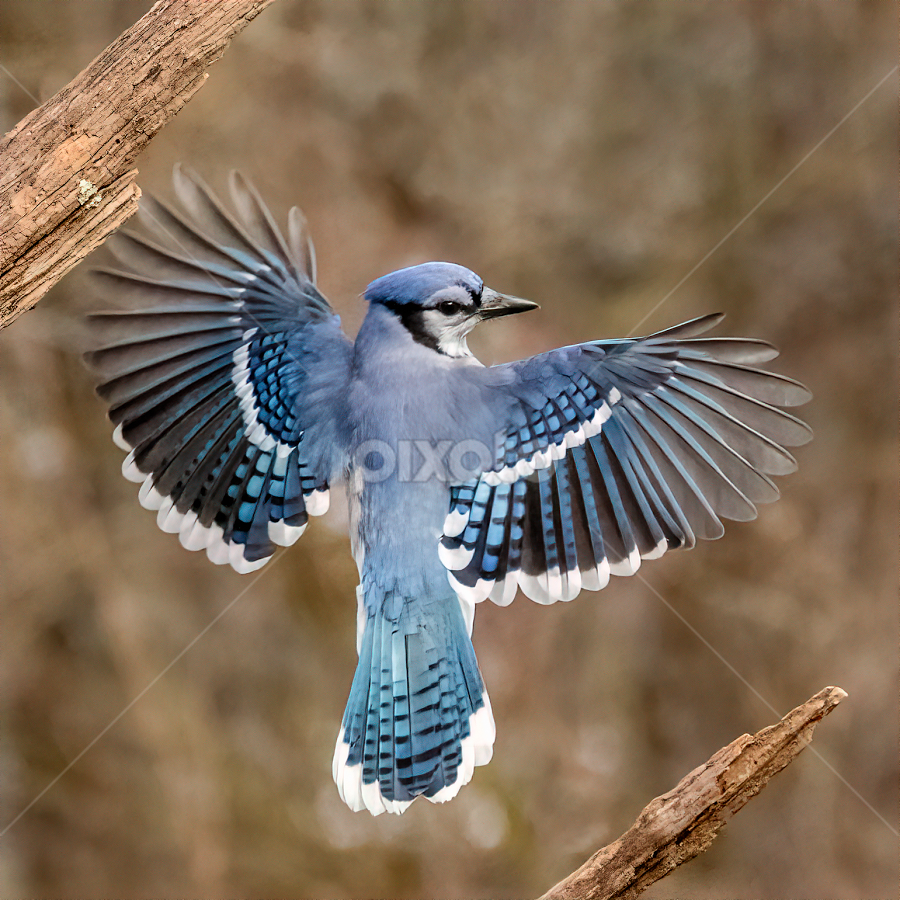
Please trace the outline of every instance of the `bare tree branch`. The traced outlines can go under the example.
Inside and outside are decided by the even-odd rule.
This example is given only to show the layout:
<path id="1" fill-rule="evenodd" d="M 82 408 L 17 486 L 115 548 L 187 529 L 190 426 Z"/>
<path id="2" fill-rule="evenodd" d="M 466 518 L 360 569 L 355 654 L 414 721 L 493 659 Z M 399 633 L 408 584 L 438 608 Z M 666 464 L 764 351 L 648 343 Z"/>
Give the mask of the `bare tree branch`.
<path id="1" fill-rule="evenodd" d="M 811 740 L 816 724 L 847 695 L 840 687 L 826 687 L 802 705 L 791 711 L 778 723 L 751 736 L 745 734 L 717 752 L 705 763 L 691 772 L 671 791 L 653 800 L 642 812 L 629 830 L 613 843 L 595 853 L 586 863 L 546 893 L 540 900 L 631 900 L 679 865 L 698 855 L 711 845 L 722 825 L 764 787 L 771 777 L 790 763 Z"/>
<path id="2" fill-rule="evenodd" d="M 209 3 L 192 0 L 160 0 L 135 24 L 108 47 L 70 83 L 0 139 L 0 328 L 34 305 L 54 283 L 136 211 L 140 191 L 134 183 L 133 161 L 160 128 L 180 110 L 207 78 L 205 70 L 223 54 L 231 39 L 273 0 L 218 0 Z"/>

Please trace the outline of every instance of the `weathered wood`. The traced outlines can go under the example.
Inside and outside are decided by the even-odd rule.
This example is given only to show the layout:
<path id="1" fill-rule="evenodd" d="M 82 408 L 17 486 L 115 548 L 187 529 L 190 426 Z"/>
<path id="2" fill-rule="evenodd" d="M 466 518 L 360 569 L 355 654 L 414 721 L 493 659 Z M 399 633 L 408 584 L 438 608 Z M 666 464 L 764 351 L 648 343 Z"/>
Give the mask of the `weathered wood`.
<path id="1" fill-rule="evenodd" d="M 223 54 L 231 39 L 273 0 L 219 0 L 210 3 L 193 0 L 160 0 L 136 23 L 110 45 L 70 83 L 0 139 L 0 328 L 34 305 L 55 282 L 135 211 L 139 192 L 129 171 L 136 157 L 157 132 L 192 97 L 207 77 L 205 70 Z"/>
<path id="2" fill-rule="evenodd" d="M 671 791 L 653 800 L 642 812 L 629 830 L 613 843 L 595 853 L 586 863 L 546 893 L 540 900 L 631 900 L 676 867 L 708 849 L 724 823 L 764 787 L 771 777 L 790 763 L 811 740 L 815 725 L 848 695 L 839 687 L 826 687 L 805 703 L 790 712 L 778 723 L 751 736 L 746 734 L 720 750 L 705 763 L 691 772 Z"/>
<path id="3" fill-rule="evenodd" d="M 0 278 L 0 316 L 8 306 L 12 311 L 8 321 L 0 322 L 0 328 L 21 313 L 34 306 L 47 290 L 78 262 L 103 242 L 120 224 L 137 211 L 141 191 L 134 182 L 138 170 L 131 170 L 107 188 L 94 194 L 85 205 L 94 200 L 94 205 L 76 212 L 67 219 L 62 227 L 57 228 L 26 250 Z"/>

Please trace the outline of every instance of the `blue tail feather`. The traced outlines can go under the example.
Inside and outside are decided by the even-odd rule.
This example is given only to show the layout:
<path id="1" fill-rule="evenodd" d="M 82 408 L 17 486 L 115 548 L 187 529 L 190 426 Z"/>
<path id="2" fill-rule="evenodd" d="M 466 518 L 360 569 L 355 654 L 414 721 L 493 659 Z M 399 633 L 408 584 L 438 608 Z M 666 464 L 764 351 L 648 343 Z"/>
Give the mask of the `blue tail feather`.
<path id="1" fill-rule="evenodd" d="M 494 728 L 489 702 L 459 604 L 453 594 L 438 603 L 391 596 L 369 606 L 362 639 L 359 662 L 336 746 L 333 773 L 342 797 L 355 811 L 367 808 L 374 814 L 403 811 L 419 794 L 436 803 L 450 799 L 470 780 L 475 766 L 487 763 L 492 751 Z"/>

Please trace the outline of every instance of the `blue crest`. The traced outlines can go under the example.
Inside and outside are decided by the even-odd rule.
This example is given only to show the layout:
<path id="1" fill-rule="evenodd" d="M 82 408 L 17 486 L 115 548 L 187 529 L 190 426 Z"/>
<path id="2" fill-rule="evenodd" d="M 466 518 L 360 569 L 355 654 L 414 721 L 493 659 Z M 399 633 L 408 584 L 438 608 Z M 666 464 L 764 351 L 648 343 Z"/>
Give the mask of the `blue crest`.
<path id="1" fill-rule="evenodd" d="M 380 277 L 369 284 L 365 292 L 365 299 L 372 303 L 421 304 L 438 291 L 451 286 L 459 286 L 476 296 L 480 294 L 483 288 L 482 279 L 469 269 L 453 263 L 445 262 L 429 262 L 401 269 Z"/>

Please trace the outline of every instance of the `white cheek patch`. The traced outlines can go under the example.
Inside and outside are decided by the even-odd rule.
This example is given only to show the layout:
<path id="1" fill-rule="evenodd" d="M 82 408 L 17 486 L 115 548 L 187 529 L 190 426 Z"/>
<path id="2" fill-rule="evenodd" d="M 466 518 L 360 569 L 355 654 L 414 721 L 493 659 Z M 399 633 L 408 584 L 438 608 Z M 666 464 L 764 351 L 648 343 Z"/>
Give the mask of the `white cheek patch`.
<path id="1" fill-rule="evenodd" d="M 428 324 L 437 341 L 439 351 L 445 355 L 454 358 L 471 358 L 472 354 L 467 345 L 467 336 L 477 323 L 477 318 L 473 315 L 467 317 L 456 323 L 448 323 L 440 313 L 435 313 L 442 318 L 436 321 L 432 316 L 428 316 Z"/>
<path id="2" fill-rule="evenodd" d="M 443 354 L 452 358 L 468 358 L 473 356 L 467 345 L 467 338 L 466 334 L 449 333 L 441 336 L 438 340 L 438 345 L 440 350 Z"/>

